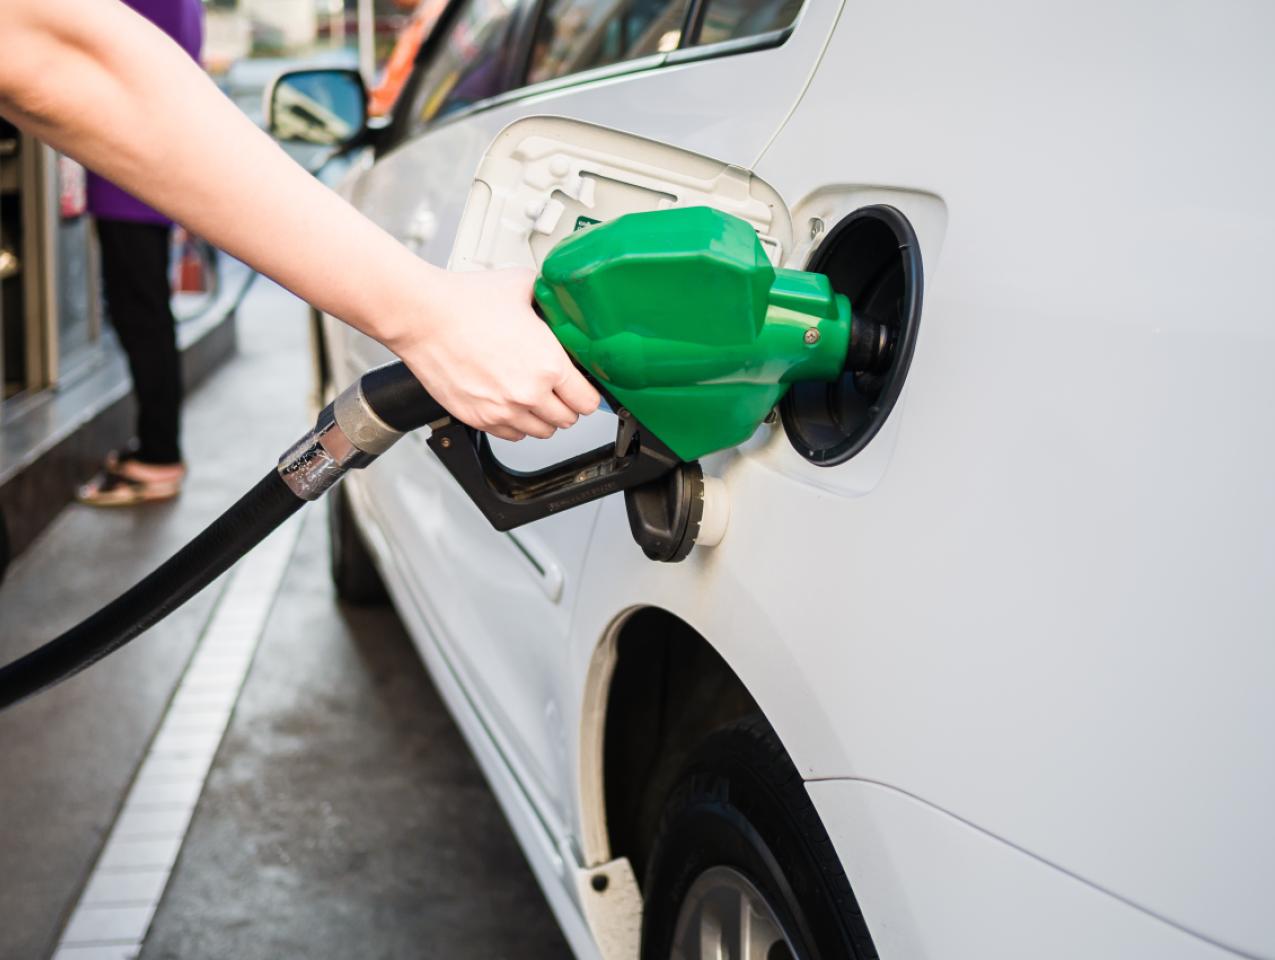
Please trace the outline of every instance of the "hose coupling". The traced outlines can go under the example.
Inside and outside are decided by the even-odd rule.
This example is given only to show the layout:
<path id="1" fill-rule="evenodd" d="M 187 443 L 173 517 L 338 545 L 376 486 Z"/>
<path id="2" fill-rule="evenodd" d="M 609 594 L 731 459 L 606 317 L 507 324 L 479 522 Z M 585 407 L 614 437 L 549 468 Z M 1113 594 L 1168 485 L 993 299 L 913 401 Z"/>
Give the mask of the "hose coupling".
<path id="1" fill-rule="evenodd" d="M 280 458 L 277 469 L 285 483 L 299 499 L 310 501 L 318 499 L 350 469 L 362 469 L 391 447 L 404 434 L 388 425 L 374 411 L 365 397 L 361 380 L 346 389 L 319 414 L 315 426 Z"/>

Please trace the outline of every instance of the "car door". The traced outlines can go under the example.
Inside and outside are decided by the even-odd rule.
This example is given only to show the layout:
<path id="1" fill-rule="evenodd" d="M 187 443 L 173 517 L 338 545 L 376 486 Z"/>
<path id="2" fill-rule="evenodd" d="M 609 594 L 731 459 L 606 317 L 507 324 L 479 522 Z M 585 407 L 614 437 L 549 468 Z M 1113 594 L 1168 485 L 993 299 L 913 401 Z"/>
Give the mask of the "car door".
<path id="1" fill-rule="evenodd" d="M 460 0 L 437 41 L 426 47 L 396 119 L 404 140 L 360 177 L 350 194 L 361 209 L 429 261 L 449 262 L 475 174 L 497 133 L 520 118 L 548 113 L 592 122 L 680 148 L 697 164 L 706 156 L 746 167 L 759 155 L 798 97 L 836 19 L 840 0 L 809 0 L 799 12 L 795 3 L 706 0 L 691 11 L 684 0 L 547 0 L 526 27 L 526 62 L 519 77 L 537 81 L 505 93 L 463 51 L 481 49 L 493 34 L 483 17 L 508 21 L 502 49 L 519 50 L 515 12 L 497 0 Z M 408 571 L 412 594 L 499 746 L 553 833 L 563 842 L 573 830 L 575 762 L 570 754 L 580 678 L 568 674 L 565 643 L 597 504 L 575 509 L 505 535 L 491 529 L 418 438 L 398 446 L 366 483 L 381 516 L 396 558 Z M 497 455 L 510 466 L 523 469 L 554 462 L 611 439 L 615 419 L 600 413 L 550 440 L 497 445 Z M 356 334 L 346 334 L 347 376 L 387 357 L 382 348 Z M 608 208 L 613 215 L 650 204 L 649 191 L 634 190 L 626 200 L 620 187 Z M 677 47 L 681 37 L 703 35 L 719 42 L 704 47 Z M 727 175 L 747 194 L 750 176 L 737 170 Z M 530 252 L 534 264 L 548 249 L 543 242 Z M 752 37 L 738 33 L 779 24 Z M 482 265 L 501 266 L 497 256 Z"/>

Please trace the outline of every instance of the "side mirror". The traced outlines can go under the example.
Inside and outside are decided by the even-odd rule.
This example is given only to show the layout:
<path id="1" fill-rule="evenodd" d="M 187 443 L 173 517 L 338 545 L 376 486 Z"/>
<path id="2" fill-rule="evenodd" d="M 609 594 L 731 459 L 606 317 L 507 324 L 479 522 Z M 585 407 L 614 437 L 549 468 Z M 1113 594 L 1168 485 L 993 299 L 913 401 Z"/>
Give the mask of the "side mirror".
<path id="1" fill-rule="evenodd" d="M 363 135 L 368 114 L 366 90 L 359 72 L 351 69 L 320 68 L 290 71 L 280 74 L 268 90 L 266 112 L 269 132 L 280 141 L 340 148 L 352 144 Z"/>

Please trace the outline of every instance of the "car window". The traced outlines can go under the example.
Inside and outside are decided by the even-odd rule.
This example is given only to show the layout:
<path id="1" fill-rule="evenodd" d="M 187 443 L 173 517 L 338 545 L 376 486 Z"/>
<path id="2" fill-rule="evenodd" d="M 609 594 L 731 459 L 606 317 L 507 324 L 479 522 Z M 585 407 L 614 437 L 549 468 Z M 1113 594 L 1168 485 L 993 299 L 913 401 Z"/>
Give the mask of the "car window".
<path id="1" fill-rule="evenodd" d="M 707 0 L 701 27 L 695 41 L 696 45 L 703 45 L 767 33 L 787 27 L 792 23 L 801 7 L 803 0 Z"/>
<path id="2" fill-rule="evenodd" d="M 415 134 L 436 120 L 503 91 L 506 67 L 507 39 L 517 0 L 461 0 L 462 4 L 429 54 L 429 60 L 419 67 L 423 74 L 414 85 L 409 117 L 409 134 Z"/>
<path id="3" fill-rule="evenodd" d="M 659 52 L 666 52 L 678 48 L 689 0 L 547 0 L 540 14 L 529 64 L 527 83 L 535 83 Z"/>

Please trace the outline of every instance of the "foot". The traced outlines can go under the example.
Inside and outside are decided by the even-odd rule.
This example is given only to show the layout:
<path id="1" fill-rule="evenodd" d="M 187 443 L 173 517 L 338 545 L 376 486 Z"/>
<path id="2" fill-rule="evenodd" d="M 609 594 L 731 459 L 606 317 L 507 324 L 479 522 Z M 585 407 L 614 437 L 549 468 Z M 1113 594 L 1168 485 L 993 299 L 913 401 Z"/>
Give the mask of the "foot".
<path id="1" fill-rule="evenodd" d="M 186 470 L 182 463 L 153 464 L 111 454 L 107 459 L 103 470 L 92 480 L 78 491 L 77 498 L 80 502 L 95 506 L 126 506 L 171 499 L 180 493 Z"/>

